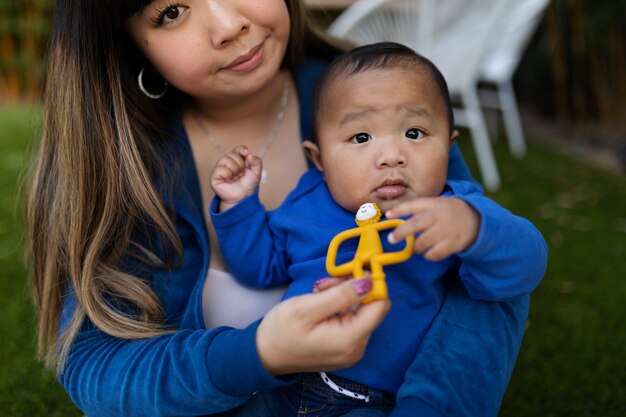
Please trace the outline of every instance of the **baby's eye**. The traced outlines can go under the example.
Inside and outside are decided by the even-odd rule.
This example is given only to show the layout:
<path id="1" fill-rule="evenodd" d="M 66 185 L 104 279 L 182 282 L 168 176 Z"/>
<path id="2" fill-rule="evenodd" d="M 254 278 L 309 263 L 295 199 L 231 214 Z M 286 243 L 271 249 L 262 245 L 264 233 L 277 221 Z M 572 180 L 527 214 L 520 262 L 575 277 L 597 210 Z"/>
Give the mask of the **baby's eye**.
<path id="1" fill-rule="evenodd" d="M 425 135 L 425 133 L 421 130 L 417 128 L 411 128 L 404 134 L 407 138 L 416 140 L 423 139 Z"/>
<path id="2" fill-rule="evenodd" d="M 360 144 L 371 140 L 372 138 L 370 134 L 361 132 L 362 133 L 358 133 L 352 137 L 352 143 Z"/>

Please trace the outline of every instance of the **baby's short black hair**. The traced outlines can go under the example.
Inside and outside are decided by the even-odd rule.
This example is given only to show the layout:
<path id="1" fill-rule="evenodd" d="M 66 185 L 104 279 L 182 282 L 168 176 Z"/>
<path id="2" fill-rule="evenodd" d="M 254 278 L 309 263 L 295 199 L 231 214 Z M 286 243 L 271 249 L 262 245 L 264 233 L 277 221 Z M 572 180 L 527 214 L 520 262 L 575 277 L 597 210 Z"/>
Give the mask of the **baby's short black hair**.
<path id="1" fill-rule="evenodd" d="M 317 134 L 319 119 L 319 113 L 320 102 L 328 85 L 339 76 L 348 76 L 375 69 L 394 68 L 403 68 L 421 70 L 426 70 L 435 86 L 439 91 L 446 109 L 450 133 L 454 127 L 454 117 L 448 88 L 444 77 L 437 67 L 428 59 L 406 46 L 393 42 L 381 42 L 358 47 L 344 53 L 333 60 L 317 82 L 313 92 L 311 105 L 313 126 L 313 140 L 317 143 Z"/>

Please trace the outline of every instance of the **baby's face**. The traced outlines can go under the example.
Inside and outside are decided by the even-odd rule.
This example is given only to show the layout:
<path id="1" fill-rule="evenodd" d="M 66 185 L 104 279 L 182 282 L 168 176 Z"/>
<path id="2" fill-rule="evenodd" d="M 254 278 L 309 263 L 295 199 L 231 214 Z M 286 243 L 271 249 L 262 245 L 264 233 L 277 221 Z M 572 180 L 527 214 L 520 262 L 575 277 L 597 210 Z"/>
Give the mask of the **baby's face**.
<path id="1" fill-rule="evenodd" d="M 371 70 L 333 80 L 322 103 L 325 107 L 320 110 L 320 122 L 318 126 L 319 161 L 329 188 L 336 201 L 345 209 L 356 212 L 361 204 L 372 201 L 378 204 L 383 213 L 399 203 L 421 197 L 432 197 L 440 194 L 445 184 L 450 147 L 455 137 L 450 133 L 444 101 L 428 75 L 423 71 L 397 68 Z"/>

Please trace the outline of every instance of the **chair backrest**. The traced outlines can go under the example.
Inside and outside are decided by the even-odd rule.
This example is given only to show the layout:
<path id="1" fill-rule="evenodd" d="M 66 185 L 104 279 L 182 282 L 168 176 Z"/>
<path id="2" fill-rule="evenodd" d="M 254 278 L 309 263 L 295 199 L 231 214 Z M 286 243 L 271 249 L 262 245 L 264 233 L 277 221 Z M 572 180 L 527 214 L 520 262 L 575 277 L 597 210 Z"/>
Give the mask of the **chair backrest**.
<path id="1" fill-rule="evenodd" d="M 434 62 L 443 73 L 453 94 L 474 86 L 478 79 L 481 62 L 494 39 L 490 37 L 493 27 L 513 0 L 358 0 L 344 12 L 329 26 L 329 33 L 350 40 L 359 45 L 382 41 L 395 41 L 411 47 Z"/>
<path id="2" fill-rule="evenodd" d="M 538 26 L 550 0 L 520 0 L 514 2 L 506 12 L 503 18 L 496 27 L 497 41 L 492 47 L 483 61 L 481 78 L 491 81 L 500 82 L 509 81 L 513 75 L 533 34 Z"/>
<path id="3" fill-rule="evenodd" d="M 417 15 L 417 8 L 419 1 L 361 0 L 357 0 L 334 20 L 328 28 L 329 33 L 338 37 L 347 39 L 358 45 L 363 45 L 383 41 L 392 41 L 399 42 L 414 48 L 423 42 L 420 35 L 427 35 L 422 31 L 415 31 L 416 27 L 423 27 L 423 25 L 416 25 L 416 20 L 423 18 L 427 22 L 426 15 Z"/>

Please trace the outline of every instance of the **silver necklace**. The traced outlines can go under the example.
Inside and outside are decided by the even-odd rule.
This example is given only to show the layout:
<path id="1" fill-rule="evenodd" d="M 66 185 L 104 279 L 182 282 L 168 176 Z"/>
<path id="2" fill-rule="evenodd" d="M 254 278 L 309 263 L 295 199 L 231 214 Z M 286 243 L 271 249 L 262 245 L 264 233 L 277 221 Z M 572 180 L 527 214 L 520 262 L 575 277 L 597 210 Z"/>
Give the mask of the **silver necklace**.
<path id="1" fill-rule="evenodd" d="M 262 160 L 269 150 L 277 137 L 277 133 L 283 120 L 289 96 L 289 82 L 286 80 L 283 90 L 281 98 L 279 110 L 272 128 L 265 143 L 257 154 Z M 198 112 L 193 111 L 193 115 L 198 125 L 214 148 L 219 152 L 220 156 L 226 154 L 227 152 L 209 131 L 203 122 Z M 268 172 L 263 168 L 260 182 L 263 184 L 267 183 L 268 179 Z"/>

